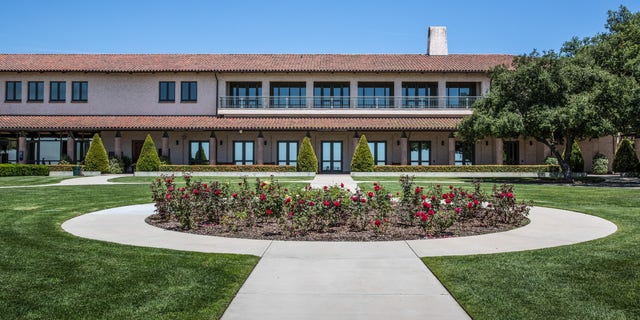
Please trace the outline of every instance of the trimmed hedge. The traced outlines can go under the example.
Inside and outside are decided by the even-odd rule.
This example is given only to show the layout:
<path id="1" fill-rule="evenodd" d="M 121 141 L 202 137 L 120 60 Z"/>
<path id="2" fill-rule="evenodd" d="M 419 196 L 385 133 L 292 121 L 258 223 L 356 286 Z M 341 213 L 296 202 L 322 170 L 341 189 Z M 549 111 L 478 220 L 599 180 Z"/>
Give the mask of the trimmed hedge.
<path id="1" fill-rule="evenodd" d="M 0 176 L 48 176 L 50 169 L 45 165 L 38 165 L 16 164 L 0 164 Z"/>
<path id="2" fill-rule="evenodd" d="M 159 171 L 168 172 L 296 172 L 295 166 L 260 165 L 161 165 Z"/>
<path id="3" fill-rule="evenodd" d="M 422 166 L 395 165 L 374 166 L 374 172 L 559 172 L 561 171 L 559 166 L 549 165 L 476 165 L 464 166 L 444 165 Z"/>
<path id="4" fill-rule="evenodd" d="M 63 165 L 65 164 L 60 164 L 56 165 L 50 165 L 46 166 L 48 167 L 50 171 L 61 171 L 68 172 L 73 171 L 73 168 L 77 166 L 75 165 L 69 164 Z M 84 166 L 80 166 L 81 168 Z"/>

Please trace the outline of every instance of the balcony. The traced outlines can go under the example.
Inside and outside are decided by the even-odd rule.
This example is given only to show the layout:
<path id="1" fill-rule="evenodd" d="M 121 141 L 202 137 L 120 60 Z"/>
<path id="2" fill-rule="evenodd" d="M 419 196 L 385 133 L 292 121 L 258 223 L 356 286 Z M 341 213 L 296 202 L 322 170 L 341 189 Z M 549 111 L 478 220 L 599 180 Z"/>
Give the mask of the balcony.
<path id="1" fill-rule="evenodd" d="M 377 97 L 373 96 L 361 97 L 340 96 L 334 97 L 279 97 L 219 97 L 219 109 L 386 109 L 416 110 L 429 109 L 469 109 L 480 96 L 467 96 L 423 97 L 419 96 L 393 97 L 383 96 Z"/>

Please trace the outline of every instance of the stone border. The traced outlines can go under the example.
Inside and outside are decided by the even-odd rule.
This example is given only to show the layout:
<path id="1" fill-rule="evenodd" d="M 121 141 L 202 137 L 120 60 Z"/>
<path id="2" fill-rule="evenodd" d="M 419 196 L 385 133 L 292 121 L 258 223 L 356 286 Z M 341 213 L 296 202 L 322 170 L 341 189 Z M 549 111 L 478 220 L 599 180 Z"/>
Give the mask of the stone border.
<path id="1" fill-rule="evenodd" d="M 277 177 L 315 177 L 316 174 L 312 172 L 257 172 L 253 171 L 249 172 L 231 172 L 219 171 L 211 172 L 196 171 L 192 172 L 189 172 L 189 175 L 194 176 L 219 177 L 245 177 L 243 176 L 252 177 L 268 177 L 272 176 Z M 168 175 L 181 176 L 186 172 L 176 171 L 136 171 L 133 176 L 152 177 L 157 177 L 163 175 Z"/>

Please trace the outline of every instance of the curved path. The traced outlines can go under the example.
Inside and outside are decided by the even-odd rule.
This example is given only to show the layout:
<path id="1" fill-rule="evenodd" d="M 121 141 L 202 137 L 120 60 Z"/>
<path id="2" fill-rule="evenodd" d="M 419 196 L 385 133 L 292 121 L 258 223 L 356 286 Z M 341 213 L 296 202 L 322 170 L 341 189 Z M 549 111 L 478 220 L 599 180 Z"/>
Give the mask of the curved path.
<path id="1" fill-rule="evenodd" d="M 250 254 L 260 256 L 261 259 L 224 314 L 222 319 L 418 319 L 470 319 L 468 315 L 418 257 L 429 256 L 479 254 L 527 250 L 566 245 L 604 237 L 617 231 L 615 224 L 601 218 L 569 211 L 537 207 L 532 208 L 530 216 L 531 223 L 524 227 L 506 232 L 475 236 L 443 239 L 377 242 L 313 242 L 234 239 L 190 234 L 164 230 L 148 225 L 144 221 L 154 210 L 153 203 L 109 209 L 79 216 L 63 223 L 62 229 L 80 237 L 139 246 L 206 252 Z"/>

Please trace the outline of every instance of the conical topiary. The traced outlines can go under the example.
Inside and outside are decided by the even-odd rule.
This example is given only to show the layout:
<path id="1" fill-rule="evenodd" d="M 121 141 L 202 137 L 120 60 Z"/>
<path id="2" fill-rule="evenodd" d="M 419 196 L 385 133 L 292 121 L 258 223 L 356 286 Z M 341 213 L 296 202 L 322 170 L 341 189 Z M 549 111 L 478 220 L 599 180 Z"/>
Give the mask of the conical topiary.
<path id="1" fill-rule="evenodd" d="M 359 142 L 354 152 L 351 163 L 351 172 L 374 172 L 374 160 L 365 135 L 361 135 Z"/>
<path id="2" fill-rule="evenodd" d="M 618 172 L 633 172 L 638 168 L 639 162 L 638 158 L 632 143 L 627 139 L 623 139 L 620 144 L 615 154 L 612 166 L 613 171 Z"/>
<path id="3" fill-rule="evenodd" d="M 296 169 L 299 172 L 318 172 L 318 161 L 316 156 L 312 145 L 308 137 L 304 137 L 298 155 L 298 159 Z"/>
<path id="4" fill-rule="evenodd" d="M 85 157 L 85 161 L 84 168 L 85 171 L 99 171 L 102 173 L 108 173 L 110 169 L 108 156 L 100 137 L 97 132 L 93 137 L 89 148 Z"/>
<path id="5" fill-rule="evenodd" d="M 148 134 L 145 139 L 140 155 L 136 164 L 136 171 L 159 171 L 160 167 L 160 160 L 154 143 L 150 135 Z"/>

